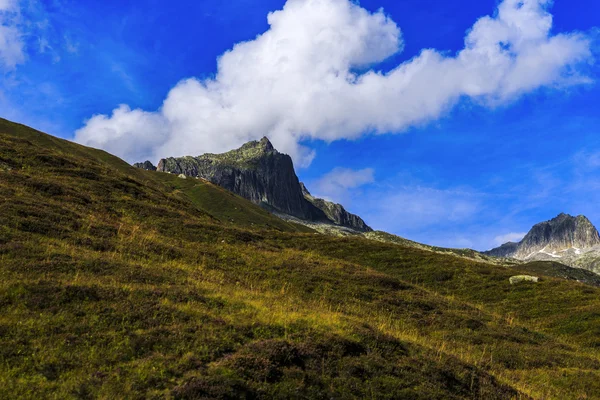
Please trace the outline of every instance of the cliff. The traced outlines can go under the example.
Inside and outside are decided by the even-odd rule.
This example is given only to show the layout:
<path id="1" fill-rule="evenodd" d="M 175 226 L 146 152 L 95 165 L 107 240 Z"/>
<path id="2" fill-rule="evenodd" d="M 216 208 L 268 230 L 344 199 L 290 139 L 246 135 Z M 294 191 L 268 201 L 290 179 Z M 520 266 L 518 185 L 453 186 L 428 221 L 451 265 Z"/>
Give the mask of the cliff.
<path id="1" fill-rule="evenodd" d="M 267 137 L 258 141 L 254 141 L 244 144 L 241 148 L 221 154 L 206 154 L 196 157 L 168 158 L 159 161 L 158 171 L 201 178 L 218 185 L 274 212 L 289 215 L 306 221 L 328 223 L 353 229 L 361 232 L 372 231 L 361 218 L 348 212 L 340 205 L 313 198 L 299 181 L 294 169 L 291 157 L 276 150 Z"/>

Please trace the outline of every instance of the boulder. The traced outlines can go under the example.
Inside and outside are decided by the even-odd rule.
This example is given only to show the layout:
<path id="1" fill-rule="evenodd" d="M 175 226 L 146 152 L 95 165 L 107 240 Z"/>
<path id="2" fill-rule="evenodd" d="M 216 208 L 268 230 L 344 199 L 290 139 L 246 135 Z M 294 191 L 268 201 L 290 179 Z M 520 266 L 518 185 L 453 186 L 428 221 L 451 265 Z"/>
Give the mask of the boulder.
<path id="1" fill-rule="evenodd" d="M 539 278 L 537 277 L 525 275 L 520 275 L 516 276 L 512 276 L 509 280 L 511 285 L 518 284 L 524 282 L 528 282 L 537 283 L 539 282 Z"/>

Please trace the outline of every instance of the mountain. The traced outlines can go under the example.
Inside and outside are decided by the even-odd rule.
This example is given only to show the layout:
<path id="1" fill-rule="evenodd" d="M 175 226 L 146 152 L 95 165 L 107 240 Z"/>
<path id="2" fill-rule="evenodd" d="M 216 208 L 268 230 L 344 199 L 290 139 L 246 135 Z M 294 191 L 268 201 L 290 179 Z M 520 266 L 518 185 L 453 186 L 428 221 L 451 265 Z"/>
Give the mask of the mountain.
<path id="1" fill-rule="evenodd" d="M 133 164 L 134 167 L 142 169 L 149 171 L 156 171 L 157 169 L 149 160 L 146 161 L 142 163 L 137 163 Z"/>
<path id="2" fill-rule="evenodd" d="M 380 233 L 377 241 L 360 236 L 332 237 L 281 219 L 240 196 L 207 181 L 136 168 L 104 151 L 84 147 L 0 118 L 0 361 L 0 399 L 360 399 L 595 399 L 600 391 L 600 288 L 561 278 L 562 271 L 548 268 L 549 263 L 498 265 L 439 251 Z M 540 282 L 510 285 L 511 276 L 535 273 Z"/>
<path id="3" fill-rule="evenodd" d="M 515 256 L 519 247 L 519 243 L 513 242 L 507 242 L 499 247 L 485 252 L 483 253 L 489 256 L 503 258 L 511 258 Z"/>
<path id="4" fill-rule="evenodd" d="M 247 199 L 284 218 L 289 216 L 297 219 L 301 222 L 323 223 L 351 229 L 360 232 L 368 232 L 372 230 L 361 218 L 346 211 L 343 206 L 312 197 L 296 175 L 291 157 L 276 150 L 267 137 L 257 141 L 252 141 L 235 150 L 222 154 L 206 154 L 196 157 L 168 158 L 159 161 L 158 171 L 179 175 L 183 174 L 190 177 L 201 178 L 222 187 Z"/>
<path id="5" fill-rule="evenodd" d="M 483 253 L 490 256 L 509 258 L 527 261 L 556 261 L 569 266 L 587 269 L 600 273 L 600 236 L 596 228 L 586 217 L 581 215 L 576 217 L 562 213 L 553 219 L 535 225 L 527 234 L 521 242 L 517 243 L 509 242 L 498 248 Z"/>
<path id="6" fill-rule="evenodd" d="M 554 254 L 572 249 L 587 249 L 595 246 L 600 245 L 600 236 L 597 230 L 585 216 L 581 216 L 574 217 L 563 213 L 552 220 L 536 224 L 529 232 L 519 244 L 518 248 L 515 255 L 518 258 L 528 258 L 533 252 L 544 252 Z"/>
<path id="7" fill-rule="evenodd" d="M 370 232 L 373 230 L 359 217 L 346 211 L 342 205 L 331 202 L 321 199 L 313 197 L 302 182 L 300 185 L 304 198 L 320 210 L 324 212 L 329 221 L 333 222 L 336 225 L 353 229 L 362 232 Z"/>

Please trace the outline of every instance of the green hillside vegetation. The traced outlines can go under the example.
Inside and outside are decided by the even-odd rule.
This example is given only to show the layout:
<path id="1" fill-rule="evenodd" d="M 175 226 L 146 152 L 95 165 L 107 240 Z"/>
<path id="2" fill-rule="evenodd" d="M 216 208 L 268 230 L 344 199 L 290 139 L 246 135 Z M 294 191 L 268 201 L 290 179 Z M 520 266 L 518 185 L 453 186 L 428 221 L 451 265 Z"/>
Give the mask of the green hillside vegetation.
<path id="1" fill-rule="evenodd" d="M 585 269 L 573 268 L 556 262 L 548 261 L 530 261 L 532 262 L 522 263 L 519 266 L 519 270 L 525 271 L 532 275 L 541 275 L 555 277 L 583 282 L 589 285 L 600 287 L 600 275 Z"/>
<path id="2" fill-rule="evenodd" d="M 600 391 L 600 288 L 548 276 L 536 284 L 509 285 L 508 278 L 519 273 L 518 266 L 510 268 L 398 244 L 384 243 L 357 237 L 337 238 L 301 231 L 302 227 L 281 221 L 248 202 L 206 182 L 135 169 L 115 157 L 0 120 L 0 398 L 109 399 L 235 399 L 239 398 L 322 399 L 595 399 Z"/>
<path id="3" fill-rule="evenodd" d="M 173 192 L 180 192 L 184 195 L 199 209 L 209 213 L 223 223 L 238 227 L 255 229 L 259 228 L 276 230 L 283 232 L 292 232 L 315 233 L 315 231 L 305 226 L 285 221 L 277 217 L 260 207 L 235 194 L 204 180 L 191 178 L 183 179 L 168 173 L 159 173 L 148 171 L 143 171 L 149 179 L 160 181 Z"/>
<path id="4" fill-rule="evenodd" d="M 509 265 L 514 265 L 519 263 L 515 260 L 503 259 L 488 256 L 471 249 L 459 249 L 445 248 L 427 245 L 412 241 L 386 232 L 378 231 L 374 231 L 361 234 L 366 238 L 380 242 L 397 244 L 406 247 L 410 247 L 442 254 L 459 256 L 464 258 L 471 259 L 487 263 Z"/>

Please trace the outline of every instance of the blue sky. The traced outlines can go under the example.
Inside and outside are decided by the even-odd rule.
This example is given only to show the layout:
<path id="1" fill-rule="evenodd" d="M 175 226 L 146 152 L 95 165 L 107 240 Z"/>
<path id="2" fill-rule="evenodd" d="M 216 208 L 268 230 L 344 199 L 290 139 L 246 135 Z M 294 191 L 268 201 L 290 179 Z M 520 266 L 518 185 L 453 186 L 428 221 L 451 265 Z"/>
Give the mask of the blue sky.
<path id="1" fill-rule="evenodd" d="M 563 212 L 586 215 L 600 225 L 600 183 L 600 91 L 597 66 L 600 2 L 588 0 L 556 0 L 552 5 L 543 0 L 528 0 L 501 11 L 515 1 L 368 0 L 354 6 L 346 0 L 232 1 L 179 1 L 167 6 L 161 1 L 78 1 L 0 0 L 0 115 L 56 135 L 112 151 L 129 160 L 231 149 L 248 139 L 269 135 L 277 147 L 293 155 L 299 175 L 314 193 L 343 203 L 373 226 L 417 241 L 444 246 L 486 249 L 525 232 L 534 224 Z M 507 59 L 482 60 L 463 50 L 469 33 L 478 56 L 490 40 L 507 52 Z M 404 66 L 416 68 L 417 74 L 394 73 Z M 217 64 L 219 57 L 244 40 L 249 44 L 238 46 Z M 423 58 L 422 49 L 437 49 L 430 59 Z M 521 59 L 531 63 L 521 70 L 516 67 Z M 268 13 L 281 9 L 269 22 Z"/>

